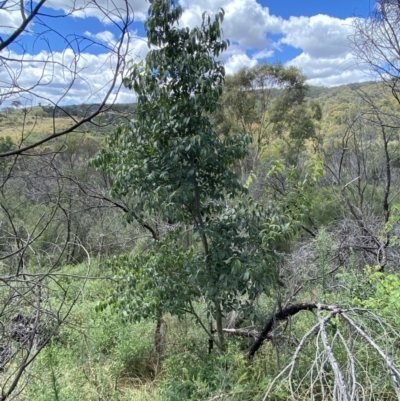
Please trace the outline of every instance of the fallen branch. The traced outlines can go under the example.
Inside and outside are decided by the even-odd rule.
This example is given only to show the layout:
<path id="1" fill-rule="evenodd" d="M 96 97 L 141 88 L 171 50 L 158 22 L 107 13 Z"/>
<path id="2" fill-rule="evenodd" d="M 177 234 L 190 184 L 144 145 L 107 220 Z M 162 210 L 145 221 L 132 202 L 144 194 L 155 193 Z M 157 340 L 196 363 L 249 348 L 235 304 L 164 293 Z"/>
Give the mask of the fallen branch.
<path id="1" fill-rule="evenodd" d="M 274 326 L 276 321 L 285 320 L 290 317 L 296 315 L 298 312 L 306 310 L 311 311 L 315 309 L 325 310 L 332 311 L 336 313 L 340 313 L 342 311 L 338 307 L 329 305 L 325 305 L 314 302 L 306 303 L 295 304 L 287 307 L 271 315 L 263 329 L 260 334 L 256 340 L 253 344 L 248 353 L 248 358 L 251 359 L 261 346 L 268 337 Z"/>
<path id="2" fill-rule="evenodd" d="M 334 374 L 334 384 L 335 382 L 334 391 L 334 399 L 346 401 L 350 401 L 351 400 L 350 396 L 348 392 L 348 387 L 339 363 L 338 362 L 335 356 L 330 343 L 329 342 L 328 335 L 326 331 L 326 324 L 329 319 L 327 318 L 323 319 L 318 315 L 318 319 L 320 324 L 319 329 L 326 356 L 327 356 L 331 367 Z M 330 315 L 333 315 L 333 313 L 327 316 L 330 318 Z"/>
<path id="3" fill-rule="evenodd" d="M 400 371 L 395 364 L 391 358 L 383 351 L 371 337 L 366 333 L 351 319 L 344 312 L 343 317 L 351 327 L 366 340 L 379 355 L 383 360 L 389 369 L 390 374 L 392 379 L 392 383 L 394 388 L 396 392 L 397 397 L 400 401 Z"/>
<path id="4" fill-rule="evenodd" d="M 237 329 L 229 329 L 225 328 L 227 329 L 223 329 L 223 332 L 229 334 L 227 335 L 231 335 L 238 336 L 248 338 L 258 338 L 260 334 L 261 333 L 255 330 Z M 267 338 L 271 340 L 273 339 L 273 336 L 271 335 Z"/>
<path id="5" fill-rule="evenodd" d="M 383 339 L 385 343 L 392 343 L 399 340 L 400 336 L 385 319 L 363 309 L 355 308 L 343 308 L 333 305 L 327 305 L 315 303 L 305 303 L 291 306 L 273 314 L 255 342 L 259 347 L 263 341 L 271 336 L 271 332 L 275 320 L 282 320 L 303 310 L 311 311 L 316 309 L 315 316 L 317 320 L 302 337 L 287 364 L 275 377 L 267 388 L 263 401 L 271 399 L 273 389 L 280 382 L 284 389 L 289 392 L 289 399 L 294 401 L 300 399 L 331 399 L 339 401 L 382 399 L 383 394 L 389 399 L 396 399 L 400 401 L 400 370 L 391 356 L 392 350 L 387 351 L 379 344 Z M 382 366 L 381 372 L 391 381 L 392 390 L 380 387 L 383 377 L 374 375 L 378 366 Z M 310 358 L 310 342 L 314 344 L 315 353 L 314 358 Z M 299 361 L 302 354 L 306 356 L 300 365 Z M 257 349 L 253 344 L 252 350 Z M 369 362 L 365 365 L 366 357 Z M 320 313 L 324 310 L 329 313 Z"/>

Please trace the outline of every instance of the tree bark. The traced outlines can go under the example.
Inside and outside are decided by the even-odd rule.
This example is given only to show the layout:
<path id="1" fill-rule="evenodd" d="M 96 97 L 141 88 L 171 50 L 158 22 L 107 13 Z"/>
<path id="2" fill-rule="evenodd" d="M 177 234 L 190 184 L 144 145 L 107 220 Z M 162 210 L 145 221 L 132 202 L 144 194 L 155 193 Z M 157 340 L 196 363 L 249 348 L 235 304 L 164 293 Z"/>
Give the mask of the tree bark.
<path id="1" fill-rule="evenodd" d="M 248 359 L 251 359 L 258 350 L 263 344 L 264 340 L 268 339 L 276 321 L 280 320 L 284 320 L 291 316 L 292 316 L 303 310 L 308 310 L 310 311 L 318 307 L 318 304 L 314 302 L 310 303 L 303 303 L 292 305 L 279 311 L 279 312 L 272 314 L 266 323 L 263 329 L 253 344 L 248 353 Z"/>

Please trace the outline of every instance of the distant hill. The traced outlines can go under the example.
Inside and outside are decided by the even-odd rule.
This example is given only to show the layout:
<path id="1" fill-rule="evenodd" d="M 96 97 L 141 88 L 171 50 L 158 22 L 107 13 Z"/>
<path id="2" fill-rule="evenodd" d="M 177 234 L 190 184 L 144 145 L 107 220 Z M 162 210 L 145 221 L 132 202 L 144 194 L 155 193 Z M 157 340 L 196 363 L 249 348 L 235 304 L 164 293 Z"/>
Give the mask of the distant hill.
<path id="1" fill-rule="evenodd" d="M 48 106 L 38 106 L 30 108 L 18 107 L 20 108 L 11 108 L 11 107 L 0 109 L 0 137 L 5 137 L 9 136 L 13 141 L 17 143 L 24 137 L 24 143 L 34 142 L 43 137 L 62 130 L 72 126 L 75 122 L 85 118 L 96 110 L 100 106 L 95 104 L 82 104 L 80 105 L 69 105 L 60 107 Z M 96 136 L 103 136 L 109 134 L 113 127 L 120 122 L 129 120 L 133 118 L 136 108 L 136 104 L 113 104 L 106 111 L 94 119 L 92 123 L 86 123 L 81 126 L 80 132 L 84 132 Z"/>
<path id="2" fill-rule="evenodd" d="M 37 106 L 29 109 L 23 108 L 6 108 L 0 109 L 0 137 L 10 137 L 15 142 L 20 141 L 23 134 L 25 143 L 33 142 L 56 131 L 59 131 L 71 126 L 74 122 L 86 117 L 100 105 L 92 104 L 82 104 L 80 105 L 70 105 L 59 107 L 49 106 Z M 397 106 L 389 93 L 381 90 L 382 86 L 374 82 L 364 82 L 331 87 L 310 86 L 307 98 L 320 104 L 323 112 L 322 130 L 329 128 L 328 131 L 332 131 L 332 125 L 341 124 L 350 111 L 361 107 L 362 100 L 359 94 L 364 93 L 368 95 L 379 96 Z M 94 119 L 93 123 L 85 123 L 78 132 L 87 133 L 96 137 L 102 137 L 109 134 L 113 127 L 120 122 L 131 120 L 135 114 L 136 104 L 113 104 L 107 111 Z"/>

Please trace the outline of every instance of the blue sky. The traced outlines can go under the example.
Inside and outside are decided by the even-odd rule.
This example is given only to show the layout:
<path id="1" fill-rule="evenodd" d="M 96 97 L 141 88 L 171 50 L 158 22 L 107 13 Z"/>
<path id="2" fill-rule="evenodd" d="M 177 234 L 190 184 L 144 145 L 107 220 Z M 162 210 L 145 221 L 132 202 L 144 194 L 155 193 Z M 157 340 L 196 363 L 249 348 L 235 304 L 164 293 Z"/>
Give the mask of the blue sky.
<path id="1" fill-rule="evenodd" d="M 370 0 L 275 0 L 271 1 L 263 0 L 258 2 L 267 8 L 268 6 L 271 13 L 287 19 L 291 16 L 310 16 L 318 14 L 324 14 L 342 19 L 353 16 L 367 16 L 374 5 L 374 2 Z"/>
<path id="2" fill-rule="evenodd" d="M 263 0 L 258 2 L 265 7 L 268 7 L 271 14 L 279 16 L 285 19 L 289 19 L 294 16 L 300 17 L 305 16 L 309 17 L 321 14 L 340 19 L 345 19 L 349 17 L 367 17 L 373 8 L 374 2 L 370 0 L 283 0 L 275 0 L 273 1 Z M 276 59 L 281 61 L 286 62 L 301 54 L 302 50 L 293 48 L 292 46 L 286 45 L 281 49 L 283 50 L 276 55 Z"/>
<path id="3" fill-rule="evenodd" d="M 352 53 L 348 38 L 353 34 L 353 17 L 366 18 L 374 6 L 374 0 L 178 0 L 185 10 L 180 25 L 194 26 L 200 23 L 203 10 L 214 14 L 221 6 L 226 12 L 223 28 L 226 37 L 233 43 L 221 58 L 230 74 L 235 73 L 242 67 L 264 62 L 281 62 L 287 65 L 295 65 L 307 75 L 309 84 L 331 86 L 372 79 L 371 75 L 361 69 Z M 8 55 L 16 61 L 23 54 L 25 64 L 15 65 L 16 73 L 29 86 L 30 80 L 38 79 L 44 60 L 56 60 L 51 79 L 41 79 L 40 96 L 56 101 L 57 96 L 63 96 L 63 101 L 70 103 L 97 101 L 107 89 L 107 82 L 112 76 L 113 55 L 112 50 L 120 38 L 119 28 L 108 19 L 112 12 L 107 6 L 113 2 L 105 0 L 96 1 L 103 8 L 93 7 L 78 8 L 70 15 L 66 15 L 71 9 L 73 0 L 49 0 L 43 10 L 47 15 L 31 24 L 29 34 L 21 35 L 19 41 L 8 49 Z M 145 0 L 128 0 L 134 12 L 134 21 L 130 28 L 131 39 L 126 44 L 129 48 L 127 58 L 139 60 L 145 56 L 148 50 L 143 26 L 148 6 Z M 15 9 L 2 10 L 0 1 L 0 36 L 4 39 L 21 22 L 17 1 Z M 62 63 L 78 66 L 81 73 L 80 78 L 71 84 L 72 75 L 61 67 Z M 0 71 L 0 90 L 4 91 L 8 81 L 12 80 L 13 72 Z M 117 101 L 130 101 L 132 95 L 122 90 Z M 83 6 L 86 0 L 74 0 L 75 6 Z M 119 7 L 124 5 L 124 0 L 114 0 L 114 4 Z M 42 63 L 30 62 L 26 64 L 29 57 L 32 61 L 42 59 Z M 64 93 L 60 95 L 60 87 L 64 87 Z"/>

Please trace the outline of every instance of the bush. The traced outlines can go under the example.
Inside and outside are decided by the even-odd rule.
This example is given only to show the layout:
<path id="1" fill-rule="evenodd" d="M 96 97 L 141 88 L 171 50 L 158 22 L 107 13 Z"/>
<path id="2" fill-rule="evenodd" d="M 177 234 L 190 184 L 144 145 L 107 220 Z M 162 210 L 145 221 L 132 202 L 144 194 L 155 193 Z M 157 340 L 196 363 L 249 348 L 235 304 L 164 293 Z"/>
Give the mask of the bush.
<path id="1" fill-rule="evenodd" d="M 262 396 L 271 378 L 266 372 L 265 365 L 268 361 L 264 357 L 255 359 L 249 363 L 240 347 L 241 340 L 229 339 L 227 343 L 228 349 L 225 354 L 219 354 L 214 351 L 210 354 L 198 347 L 190 347 L 184 352 L 170 356 L 164 362 L 164 378 L 161 382 L 160 388 L 163 399 L 170 401 L 186 400 L 191 401 L 203 401 L 213 399 L 239 401 L 249 401 Z"/>

